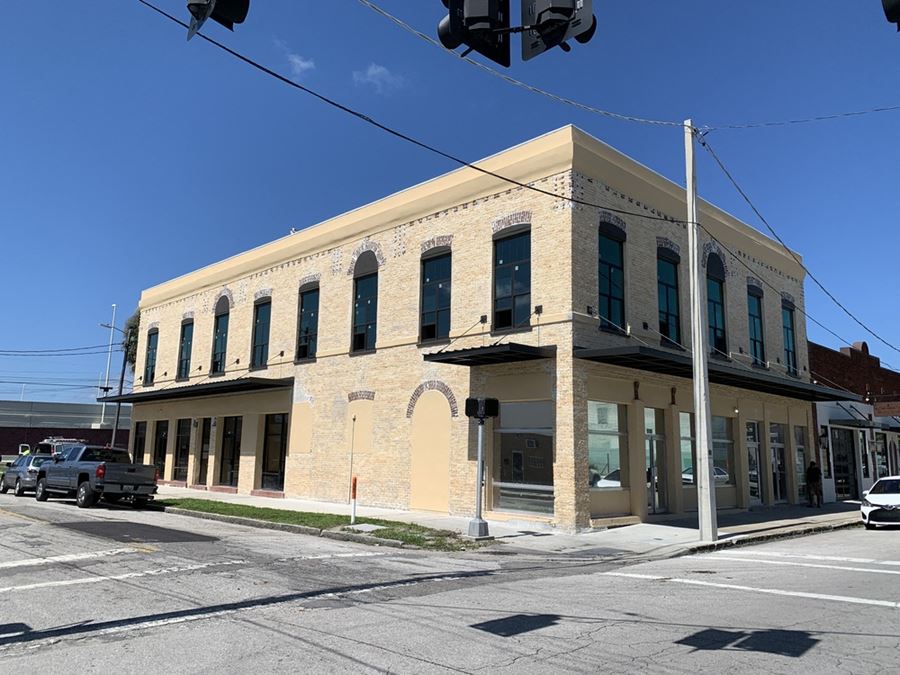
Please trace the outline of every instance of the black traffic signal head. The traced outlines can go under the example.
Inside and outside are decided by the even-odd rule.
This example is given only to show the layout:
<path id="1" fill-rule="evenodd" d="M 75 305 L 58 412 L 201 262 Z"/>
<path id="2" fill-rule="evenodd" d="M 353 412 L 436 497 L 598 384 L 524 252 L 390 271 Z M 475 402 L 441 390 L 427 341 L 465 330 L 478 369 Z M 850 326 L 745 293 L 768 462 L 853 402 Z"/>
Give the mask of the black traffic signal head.
<path id="1" fill-rule="evenodd" d="M 900 31 L 900 0 L 882 0 L 884 12 L 888 22 L 898 24 L 898 31 Z"/>
<path id="2" fill-rule="evenodd" d="M 592 0 L 522 0 L 522 25 L 531 27 L 523 33 L 522 44 L 522 59 L 527 60 L 557 46 L 567 52 L 571 49 L 566 41 L 572 38 L 582 44 L 588 43 L 596 31 L 597 22 L 592 12 Z"/>
<path id="3" fill-rule="evenodd" d="M 244 22 L 248 13 L 250 0 L 188 0 L 187 5 L 188 10 L 192 16 L 191 24 L 188 35 L 188 41 L 197 32 L 206 20 L 210 18 L 230 30 L 234 30 L 234 24 Z"/>
<path id="4" fill-rule="evenodd" d="M 472 417 L 482 419 L 499 416 L 499 403 L 498 399 L 492 398 L 467 398 L 465 404 L 465 413 L 467 417 Z"/>
<path id="5" fill-rule="evenodd" d="M 452 50 L 464 44 L 469 48 L 506 67 L 510 66 L 510 19 L 509 10 L 510 0 L 442 0 L 449 13 L 438 24 L 438 37 L 445 48 Z"/>

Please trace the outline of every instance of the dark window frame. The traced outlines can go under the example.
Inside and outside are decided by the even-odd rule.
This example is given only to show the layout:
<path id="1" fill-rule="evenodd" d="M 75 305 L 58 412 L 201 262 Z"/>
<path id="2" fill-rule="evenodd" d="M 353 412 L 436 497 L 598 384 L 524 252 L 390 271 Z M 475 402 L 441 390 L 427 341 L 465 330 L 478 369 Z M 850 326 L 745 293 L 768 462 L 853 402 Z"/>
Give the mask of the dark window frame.
<path id="1" fill-rule="evenodd" d="M 210 376 L 224 375 L 227 365 L 227 348 L 231 306 L 227 296 L 222 296 L 216 304 L 213 327 L 213 332 L 210 371 Z"/>
<path id="2" fill-rule="evenodd" d="M 530 319 L 532 314 L 531 302 L 532 280 L 531 268 L 532 248 L 530 225 L 523 225 L 511 230 L 504 230 L 493 239 L 492 262 L 492 333 L 503 333 L 531 331 Z M 527 256 L 498 263 L 498 248 L 503 244 L 527 238 Z M 526 264 L 528 269 L 527 280 L 527 291 L 516 293 L 516 273 L 521 271 L 517 268 Z M 506 275 L 506 270 L 510 270 L 509 293 L 498 297 L 498 272 Z M 499 312 L 509 313 L 508 323 L 498 321 Z M 508 300 L 509 308 L 498 309 L 498 304 Z M 521 307 L 522 299 L 526 299 L 524 312 Z M 525 317 L 520 316 L 525 312 Z"/>
<path id="3" fill-rule="evenodd" d="M 748 330 L 749 354 L 753 361 L 753 365 L 759 367 L 766 367 L 765 344 L 765 328 L 764 295 L 762 290 L 755 286 L 748 286 L 747 294 L 748 310 Z M 758 316 L 753 313 L 754 306 L 758 307 Z M 754 336 L 754 327 L 757 327 L 758 338 Z"/>
<path id="4" fill-rule="evenodd" d="M 158 328 L 151 328 L 147 334 L 147 342 L 145 352 L 144 372 L 142 381 L 145 386 L 154 384 L 158 349 L 159 332 Z"/>
<path id="5" fill-rule="evenodd" d="M 319 285 L 315 283 L 302 286 L 298 292 L 298 311 L 295 356 L 295 362 L 314 360 L 316 355 L 318 334 L 318 323 L 321 295 Z M 306 326 L 308 332 L 303 336 L 304 324 L 304 300 L 311 298 L 315 293 L 315 308 L 309 312 L 312 318 Z"/>
<path id="6" fill-rule="evenodd" d="M 353 301 L 351 321 L 351 333 L 350 354 L 354 355 L 371 353 L 376 350 L 377 338 L 379 271 L 378 261 L 373 251 L 367 251 L 358 257 L 354 270 L 353 289 Z M 364 299 L 371 308 L 371 314 L 366 310 L 363 320 L 358 320 L 359 314 L 359 302 Z M 367 296 L 360 297 L 361 287 L 368 284 L 373 281 L 373 287 L 367 290 Z"/>
<path id="7" fill-rule="evenodd" d="M 250 370 L 264 370 L 268 366 L 271 331 L 272 307 L 272 300 L 269 295 L 255 300 L 253 308 L 253 319 L 251 337 Z M 260 313 L 265 309 L 269 313 L 264 324 L 260 320 Z M 261 335 L 264 330 L 265 335 Z"/>
<path id="8" fill-rule="evenodd" d="M 728 358 L 727 322 L 726 301 L 725 272 L 724 265 L 720 257 L 712 252 L 707 259 L 707 310 L 709 349 L 712 354 L 719 357 Z M 711 292 L 714 287 L 718 290 L 718 298 L 714 298 Z"/>
<path id="9" fill-rule="evenodd" d="M 625 255 L 626 233 L 620 228 L 610 223 L 601 222 L 598 231 L 598 313 L 601 330 L 619 333 L 624 333 L 626 324 L 625 262 Z M 617 247 L 619 262 L 603 260 L 604 239 Z M 604 293 L 604 279 L 607 279 L 607 289 Z M 621 281 L 616 280 L 616 272 Z M 613 319 L 618 319 L 618 323 Z"/>
<path id="10" fill-rule="evenodd" d="M 190 378 L 193 337 L 194 321 L 191 319 L 186 319 L 182 321 L 179 342 L 179 348 L 178 363 L 176 373 L 176 380 L 186 380 Z M 185 338 L 189 327 L 190 335 L 188 336 L 187 349 L 185 349 Z"/>
<path id="11" fill-rule="evenodd" d="M 680 288 L 679 279 L 680 256 L 669 249 L 659 248 L 657 252 L 657 282 L 659 330 L 662 345 L 679 349 L 683 349 L 682 344 Z M 674 285 L 662 280 L 660 273 L 662 264 L 671 265 L 673 270 Z M 674 312 L 668 301 L 674 296 L 675 303 Z M 674 325 L 674 336 L 665 328 Z M 662 294 L 665 289 L 665 296 Z"/>
<path id="12" fill-rule="evenodd" d="M 795 307 L 793 303 L 786 301 L 782 301 L 782 322 L 784 346 L 785 366 L 789 375 L 798 376 L 799 372 L 797 353 Z M 790 326 L 788 326 L 788 318 L 790 322 Z"/>
<path id="13" fill-rule="evenodd" d="M 431 250 L 422 256 L 420 264 L 419 332 L 419 344 L 448 341 L 450 332 L 452 300 L 452 254 L 449 247 L 441 247 Z M 426 281 L 427 268 L 444 260 L 448 261 L 447 275 L 438 279 Z M 430 295 L 434 296 L 434 309 L 425 311 L 426 299 Z M 446 289 L 446 306 L 442 306 L 441 298 L 443 289 Z M 446 317 L 444 323 L 446 330 L 442 330 L 442 317 Z"/>
<path id="14" fill-rule="evenodd" d="M 283 493 L 286 468 L 286 461 L 289 432 L 289 413 L 273 413 L 265 415 L 263 431 L 263 450 L 260 480 L 260 488 L 264 490 L 270 490 Z M 267 470 L 272 459 L 276 459 L 278 464 L 277 471 L 273 472 Z M 276 435 L 274 431 L 276 426 L 280 427 L 280 434 Z M 273 442 L 273 438 L 277 443 L 277 448 Z"/>

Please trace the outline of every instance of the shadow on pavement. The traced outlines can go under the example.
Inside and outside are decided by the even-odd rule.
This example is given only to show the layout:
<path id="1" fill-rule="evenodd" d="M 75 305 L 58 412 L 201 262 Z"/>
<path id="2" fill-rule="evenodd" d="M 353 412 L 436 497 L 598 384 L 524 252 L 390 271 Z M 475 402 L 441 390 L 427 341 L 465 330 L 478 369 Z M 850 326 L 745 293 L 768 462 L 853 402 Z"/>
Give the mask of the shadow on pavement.
<path id="1" fill-rule="evenodd" d="M 554 625 L 558 622 L 561 617 L 555 614 L 516 614 L 509 616 L 471 625 L 470 627 L 503 637 L 510 637 Z"/>
<path id="2" fill-rule="evenodd" d="M 716 651 L 726 650 L 751 651 L 795 658 L 802 657 L 821 640 L 812 637 L 810 633 L 803 631 L 772 629 L 749 631 L 729 631 L 710 628 L 699 631 L 674 643 L 692 647 L 697 651 L 711 650 Z"/>
<path id="3" fill-rule="evenodd" d="M 813 522 L 816 516 L 831 516 L 845 514 L 849 516 L 859 512 L 859 502 L 840 502 L 827 504 L 820 508 L 811 508 L 804 505 L 783 505 L 764 507 L 754 507 L 747 511 L 717 513 L 719 530 L 726 530 L 731 527 L 741 527 L 741 535 L 785 527 L 784 523 L 779 521 L 796 520 L 797 524 Z M 647 522 L 679 528 L 698 529 L 698 517 L 696 513 L 685 516 L 648 518 Z M 748 527 L 759 524 L 758 528 Z"/>

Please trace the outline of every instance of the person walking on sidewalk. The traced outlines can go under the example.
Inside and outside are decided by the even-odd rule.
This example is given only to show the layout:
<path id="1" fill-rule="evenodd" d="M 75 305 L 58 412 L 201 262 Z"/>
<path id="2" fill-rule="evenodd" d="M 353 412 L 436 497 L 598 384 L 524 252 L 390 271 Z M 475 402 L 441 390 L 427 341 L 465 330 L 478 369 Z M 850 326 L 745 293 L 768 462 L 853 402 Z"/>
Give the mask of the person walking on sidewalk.
<path id="1" fill-rule="evenodd" d="M 818 506 L 818 508 L 822 508 L 822 476 L 821 471 L 814 460 L 811 460 L 807 468 L 805 473 L 809 502 L 808 507 Z"/>

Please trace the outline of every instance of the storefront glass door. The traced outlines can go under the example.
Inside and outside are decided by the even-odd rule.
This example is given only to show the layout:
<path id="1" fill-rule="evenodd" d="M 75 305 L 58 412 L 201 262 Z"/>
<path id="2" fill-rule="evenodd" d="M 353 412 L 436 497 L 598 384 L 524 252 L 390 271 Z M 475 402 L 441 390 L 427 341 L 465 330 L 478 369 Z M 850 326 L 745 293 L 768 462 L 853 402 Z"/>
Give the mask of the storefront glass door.
<path id="1" fill-rule="evenodd" d="M 773 500 L 775 503 L 786 502 L 788 498 L 787 491 L 787 471 L 785 441 L 785 425 L 776 423 L 770 424 L 770 451 L 773 482 Z"/>
<path id="2" fill-rule="evenodd" d="M 763 491 L 762 470 L 760 458 L 760 445 L 759 422 L 753 422 L 746 423 L 746 445 L 748 457 L 749 493 L 751 505 L 761 505 L 763 502 Z"/>
<path id="3" fill-rule="evenodd" d="M 496 421 L 491 462 L 491 506 L 492 510 L 550 514 L 554 512 L 553 466 L 554 460 L 553 436 L 554 410 L 552 401 L 535 401 L 531 402 L 500 403 L 500 416 Z"/>
<path id="4" fill-rule="evenodd" d="M 665 457 L 664 412 L 659 409 L 645 408 L 645 455 L 647 470 L 648 514 L 664 513 L 668 511 L 667 478 Z"/>
<path id="5" fill-rule="evenodd" d="M 242 426 L 242 417 L 224 417 L 223 422 L 223 433 L 219 479 L 219 485 L 236 487 L 238 483 Z"/>
<path id="6" fill-rule="evenodd" d="M 858 492 L 857 465 L 855 460 L 854 439 L 853 441 L 854 431 L 849 429 L 831 428 L 831 434 L 836 498 L 839 500 L 858 499 Z"/>

